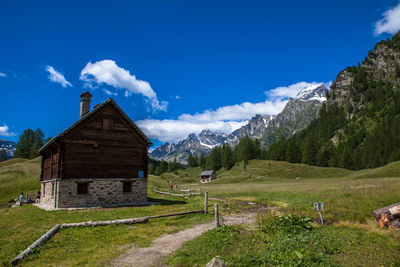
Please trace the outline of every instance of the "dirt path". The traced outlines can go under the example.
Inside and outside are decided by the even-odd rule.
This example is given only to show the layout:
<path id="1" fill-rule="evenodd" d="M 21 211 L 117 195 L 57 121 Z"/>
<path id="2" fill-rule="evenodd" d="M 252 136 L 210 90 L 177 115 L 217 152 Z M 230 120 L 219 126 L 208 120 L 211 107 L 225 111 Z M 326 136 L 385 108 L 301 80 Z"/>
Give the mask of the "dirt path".
<path id="1" fill-rule="evenodd" d="M 182 247 L 184 243 L 199 236 L 204 232 L 213 228 L 214 226 L 214 220 L 206 223 L 197 225 L 191 228 L 175 233 L 161 236 L 153 241 L 150 247 L 141 248 L 137 247 L 134 247 L 122 254 L 111 262 L 111 266 L 134 266 L 138 267 L 157 266 L 161 266 L 163 260 L 170 254 Z M 256 212 L 245 213 L 223 217 L 222 223 L 226 225 L 239 224 L 249 224 L 255 222 Z"/>

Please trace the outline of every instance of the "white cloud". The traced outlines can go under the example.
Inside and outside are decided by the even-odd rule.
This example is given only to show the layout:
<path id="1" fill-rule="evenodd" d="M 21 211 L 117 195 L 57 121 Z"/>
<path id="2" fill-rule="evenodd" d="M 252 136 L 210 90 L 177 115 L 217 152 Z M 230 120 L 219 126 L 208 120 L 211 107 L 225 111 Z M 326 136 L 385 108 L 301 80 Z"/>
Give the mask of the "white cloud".
<path id="1" fill-rule="evenodd" d="M 131 75 L 129 71 L 120 67 L 112 60 L 103 60 L 94 63 L 88 62 L 81 72 L 80 79 L 85 82 L 85 86 L 92 88 L 95 86 L 103 83 L 125 91 L 123 96 L 128 97 L 133 93 L 143 95 L 147 99 L 153 110 L 160 110 L 167 111 L 168 102 L 164 101 L 159 101 L 156 94 L 147 81 L 139 80 L 133 74 Z"/>
<path id="2" fill-rule="evenodd" d="M 156 139 L 162 142 L 176 143 L 185 138 L 191 133 L 200 133 L 202 130 L 207 129 L 228 134 L 246 124 L 249 119 L 257 114 L 266 115 L 274 115 L 280 113 L 286 104 L 288 97 L 294 97 L 303 89 L 312 85 L 320 84 L 322 83 L 314 83 L 301 82 L 285 87 L 279 87 L 265 92 L 269 98 L 263 102 L 254 103 L 246 102 L 239 104 L 219 107 L 215 110 L 206 110 L 201 113 L 191 114 L 182 114 L 176 120 L 168 119 L 163 120 L 149 119 L 137 121 L 138 126 L 151 138 Z M 329 86 L 329 82 L 324 84 Z"/>
<path id="3" fill-rule="evenodd" d="M 221 107 L 215 110 L 206 110 L 201 113 L 191 114 L 182 114 L 175 120 L 169 119 L 161 120 L 149 119 L 138 121 L 136 122 L 142 130 L 151 138 L 160 140 L 162 142 L 176 143 L 185 138 L 191 133 L 200 133 L 202 130 L 207 129 L 228 134 L 246 124 L 249 119 L 257 114 L 278 114 L 283 108 L 287 101 L 278 99 L 274 101 L 268 101 L 257 103 L 251 103 L 247 102 L 235 105 Z"/>
<path id="4" fill-rule="evenodd" d="M 51 82 L 59 83 L 65 88 L 69 86 L 73 86 L 71 83 L 66 80 L 63 74 L 57 71 L 51 66 L 48 65 L 46 68 L 46 70 L 49 74 L 49 76 L 48 77 Z"/>
<path id="5" fill-rule="evenodd" d="M 375 35 L 379 35 L 383 33 L 388 33 L 393 34 L 399 31 L 400 29 L 400 1 L 396 6 L 386 11 L 382 14 L 383 18 L 375 23 L 375 27 L 374 32 Z"/>
<path id="6" fill-rule="evenodd" d="M 10 132 L 9 131 L 9 127 L 5 124 L 2 125 L 4 126 L 0 126 L 0 136 L 4 136 L 8 137 L 12 136 L 16 136 L 16 133 Z"/>
<path id="7" fill-rule="evenodd" d="M 178 95 L 177 95 L 174 97 L 178 100 L 182 98 Z"/>
<path id="8" fill-rule="evenodd" d="M 314 82 L 310 83 L 306 82 L 300 82 L 284 87 L 278 87 L 274 89 L 266 91 L 265 90 L 265 94 L 269 97 L 273 99 L 278 98 L 278 99 L 293 98 L 304 88 L 321 84 L 320 82 Z M 327 82 L 329 83 L 324 83 L 327 87 L 331 85 L 331 82 Z"/>
<path id="9" fill-rule="evenodd" d="M 6 77 L 7 75 L 7 74 L 0 72 L 0 77 Z"/>
<path id="10" fill-rule="evenodd" d="M 176 120 L 158 120 L 148 119 L 136 122 L 141 129 L 145 132 L 147 136 L 151 138 L 160 140 L 162 142 L 176 143 L 181 140 L 185 138 L 192 133 L 200 133 L 202 130 L 207 129 L 218 132 L 229 133 L 240 127 L 244 125 L 248 121 L 225 121 L 205 122 L 185 121 L 180 119 Z"/>
<path id="11" fill-rule="evenodd" d="M 117 96 L 118 94 L 116 92 L 112 92 L 106 89 L 103 89 L 103 92 L 110 96 Z"/>
<path id="12" fill-rule="evenodd" d="M 179 116 L 179 120 L 182 120 L 192 122 L 204 122 L 227 121 L 233 121 L 246 120 L 257 114 L 277 114 L 282 110 L 285 105 L 287 101 L 281 99 L 277 99 L 273 101 L 266 100 L 265 102 L 254 103 L 246 102 L 239 104 L 228 106 L 224 106 L 219 108 L 215 110 L 207 110 L 201 113 L 197 113 L 193 115 L 189 114 L 183 114 Z"/>

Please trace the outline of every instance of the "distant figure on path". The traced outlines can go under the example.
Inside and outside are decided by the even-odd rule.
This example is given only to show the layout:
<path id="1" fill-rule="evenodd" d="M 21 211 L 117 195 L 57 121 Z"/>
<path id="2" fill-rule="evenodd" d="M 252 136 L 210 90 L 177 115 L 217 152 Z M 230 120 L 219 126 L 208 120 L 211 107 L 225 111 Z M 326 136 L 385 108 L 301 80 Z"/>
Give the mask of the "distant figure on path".
<path id="1" fill-rule="evenodd" d="M 170 187 L 170 191 L 171 190 L 173 189 L 173 185 L 171 183 L 169 187 Z"/>
<path id="2" fill-rule="evenodd" d="M 21 192 L 19 200 L 20 202 L 20 206 L 24 205 L 23 204 L 24 198 L 24 194 L 25 193 Z"/>

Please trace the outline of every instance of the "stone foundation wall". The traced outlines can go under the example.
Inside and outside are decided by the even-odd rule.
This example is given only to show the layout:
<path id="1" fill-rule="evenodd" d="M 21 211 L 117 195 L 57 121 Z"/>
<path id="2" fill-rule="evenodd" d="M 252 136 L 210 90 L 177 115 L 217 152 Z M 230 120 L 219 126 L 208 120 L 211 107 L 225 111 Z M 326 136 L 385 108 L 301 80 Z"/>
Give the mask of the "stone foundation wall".
<path id="1" fill-rule="evenodd" d="M 41 194 L 40 203 L 47 205 L 50 205 L 54 207 L 56 196 L 56 182 L 53 180 L 48 181 L 42 182 L 41 187 Z M 52 195 L 52 189 L 54 185 L 53 193 Z"/>
<path id="2" fill-rule="evenodd" d="M 145 178 L 96 178 L 80 178 L 78 179 L 71 179 L 59 180 L 58 195 L 56 206 L 58 208 L 87 207 L 99 207 L 122 206 L 131 206 L 133 205 L 147 203 L 147 179 Z M 78 187 L 78 183 L 88 183 L 88 194 L 77 194 Z M 123 182 L 131 182 L 131 192 L 123 192 Z"/>

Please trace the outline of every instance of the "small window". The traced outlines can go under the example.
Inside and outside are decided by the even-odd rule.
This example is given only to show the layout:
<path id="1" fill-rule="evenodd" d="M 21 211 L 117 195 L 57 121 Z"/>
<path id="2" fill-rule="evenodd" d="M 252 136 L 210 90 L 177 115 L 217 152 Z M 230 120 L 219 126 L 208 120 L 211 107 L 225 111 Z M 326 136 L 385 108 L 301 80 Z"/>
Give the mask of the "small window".
<path id="1" fill-rule="evenodd" d="M 53 198 L 54 195 L 55 185 L 56 184 L 52 183 L 51 191 L 51 195 Z"/>
<path id="2" fill-rule="evenodd" d="M 77 194 L 88 194 L 88 183 L 78 183 L 77 186 Z"/>
<path id="3" fill-rule="evenodd" d="M 42 194 L 44 198 L 45 195 L 45 185 L 47 184 L 43 183 L 42 190 Z"/>
<path id="4" fill-rule="evenodd" d="M 140 178 L 144 178 L 144 171 L 139 171 L 138 174 L 139 179 Z"/>
<path id="5" fill-rule="evenodd" d="M 113 128 L 113 120 L 111 119 L 103 119 L 103 130 L 111 131 Z"/>
<path id="6" fill-rule="evenodd" d="M 131 188 L 132 182 L 123 182 L 123 192 L 131 192 Z"/>

